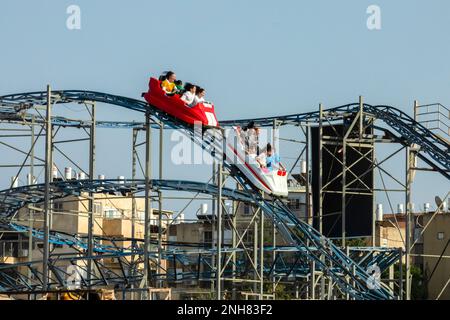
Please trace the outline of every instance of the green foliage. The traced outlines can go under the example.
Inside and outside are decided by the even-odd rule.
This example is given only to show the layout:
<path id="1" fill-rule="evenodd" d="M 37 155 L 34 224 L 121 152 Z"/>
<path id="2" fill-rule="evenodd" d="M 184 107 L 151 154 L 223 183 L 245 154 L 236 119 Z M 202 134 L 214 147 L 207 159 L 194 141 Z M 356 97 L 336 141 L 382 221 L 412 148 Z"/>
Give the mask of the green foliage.
<path id="1" fill-rule="evenodd" d="M 350 239 L 346 239 L 346 246 L 351 247 L 367 247 L 368 245 L 367 239 L 363 238 L 354 238 Z M 338 247 L 341 247 L 342 243 L 342 240 L 338 238 L 339 239 L 331 239 L 332 243 Z"/>
<path id="2" fill-rule="evenodd" d="M 426 289 L 424 276 L 421 269 L 419 267 L 415 266 L 411 266 L 412 285 L 411 288 L 411 299 L 415 300 L 419 300 L 426 299 Z M 406 269 L 404 265 L 402 266 L 405 270 L 406 273 Z"/>
<path id="3" fill-rule="evenodd" d="M 284 284 L 279 284 L 276 286 L 275 293 L 275 299 L 278 300 L 288 300 L 295 299 L 295 296 L 293 286 Z M 266 293 L 271 293 L 272 291 L 272 284 L 265 284 L 264 287 Z"/>
<path id="4" fill-rule="evenodd" d="M 424 275 L 422 271 L 419 267 L 412 265 L 410 269 L 411 276 L 412 280 L 411 285 L 411 300 L 421 300 L 426 299 L 427 293 Z M 399 280 L 400 274 L 398 264 L 394 265 L 394 274 L 394 278 Z M 402 263 L 402 274 L 404 280 L 406 273 L 406 265 Z M 387 270 L 382 274 L 383 279 L 388 277 L 388 270 Z M 398 288 L 396 288 L 395 292 L 398 296 Z M 403 283 L 403 289 L 405 289 L 405 285 Z"/>
<path id="5" fill-rule="evenodd" d="M 366 241 L 362 238 L 353 238 L 355 239 L 350 239 L 346 241 L 346 245 L 350 247 L 366 247 L 367 245 Z"/>

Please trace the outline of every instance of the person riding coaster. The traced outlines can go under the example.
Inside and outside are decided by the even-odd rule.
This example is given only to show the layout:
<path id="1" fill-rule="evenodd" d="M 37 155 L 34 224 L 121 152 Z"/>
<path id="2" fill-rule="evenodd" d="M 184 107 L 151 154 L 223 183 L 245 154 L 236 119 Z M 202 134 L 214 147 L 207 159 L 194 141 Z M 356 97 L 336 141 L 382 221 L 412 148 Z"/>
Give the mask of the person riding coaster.
<path id="1" fill-rule="evenodd" d="M 287 175 L 284 167 L 281 163 L 278 155 L 273 152 L 272 146 L 268 144 L 265 152 L 259 154 L 258 141 L 259 129 L 251 125 L 245 128 L 235 127 L 228 132 L 226 144 L 225 153 L 227 160 L 235 165 L 250 181 L 257 188 L 269 194 L 286 197 L 288 193 L 287 184 Z"/>
<path id="2" fill-rule="evenodd" d="M 231 131 L 231 136 L 227 136 L 224 153 L 229 162 L 235 165 L 248 179 L 255 187 L 269 194 L 277 196 L 287 196 L 288 192 L 287 187 L 287 180 L 286 173 L 280 170 L 276 171 L 264 170 L 262 163 L 258 163 L 257 157 L 259 153 L 258 141 L 259 129 L 253 125 L 249 124 L 244 130 L 234 127 Z M 150 78 L 148 92 L 143 95 L 151 108 L 156 108 L 181 121 L 194 126 L 200 122 L 202 125 L 202 131 L 209 127 L 218 128 L 221 130 L 214 111 L 214 105 L 204 101 L 204 90 L 195 88 L 192 86 L 186 86 L 186 92 L 181 96 L 178 94 L 169 95 L 166 91 L 174 90 L 170 84 L 176 80 L 176 75 L 168 72 L 167 75 L 169 79 L 159 80 L 154 78 Z M 247 133 L 241 135 L 242 130 Z M 162 84 L 165 80 L 164 89 Z"/>
<path id="3" fill-rule="evenodd" d="M 175 82 L 177 81 L 175 72 L 169 71 L 163 76 L 159 77 L 164 79 L 161 83 L 161 87 L 167 95 L 171 95 L 176 93 L 176 84 Z"/>
<path id="4" fill-rule="evenodd" d="M 286 169 L 285 168 L 281 162 L 279 154 L 274 152 L 272 145 L 268 143 L 264 152 L 257 156 L 259 162 L 263 171 L 266 173 L 274 170 L 278 170 L 280 172 L 286 173 Z"/>
<path id="5" fill-rule="evenodd" d="M 176 76 L 174 72 L 170 71 L 164 76 L 160 77 L 161 80 L 151 77 L 149 83 L 149 88 L 148 92 L 143 94 L 143 96 L 150 105 L 178 119 L 191 125 L 194 125 L 200 123 L 204 126 L 209 127 L 220 127 L 216 117 L 213 104 L 204 101 L 204 93 L 199 96 L 197 90 L 192 88 L 194 85 L 185 86 L 186 91 L 181 96 L 176 87 Z"/>

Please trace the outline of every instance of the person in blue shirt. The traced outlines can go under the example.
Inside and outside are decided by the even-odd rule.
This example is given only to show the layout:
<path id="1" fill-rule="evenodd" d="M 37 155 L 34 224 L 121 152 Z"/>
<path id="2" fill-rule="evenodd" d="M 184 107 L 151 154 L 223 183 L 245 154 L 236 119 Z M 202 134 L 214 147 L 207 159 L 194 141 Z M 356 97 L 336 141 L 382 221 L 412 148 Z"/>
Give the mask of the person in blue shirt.
<path id="1" fill-rule="evenodd" d="M 274 151 L 270 143 L 268 143 L 266 147 L 266 155 L 265 160 L 266 164 L 265 165 L 266 167 L 269 171 L 281 169 L 284 171 L 286 171 L 284 166 L 281 163 L 280 156 L 276 153 Z"/>

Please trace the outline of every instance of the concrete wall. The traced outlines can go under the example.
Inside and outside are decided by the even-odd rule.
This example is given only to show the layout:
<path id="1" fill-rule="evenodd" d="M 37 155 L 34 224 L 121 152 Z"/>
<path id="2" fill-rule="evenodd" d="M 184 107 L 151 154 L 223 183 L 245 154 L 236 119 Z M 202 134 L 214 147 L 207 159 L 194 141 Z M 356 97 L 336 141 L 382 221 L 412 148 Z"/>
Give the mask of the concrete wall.
<path id="1" fill-rule="evenodd" d="M 405 248 L 404 244 L 405 234 L 405 228 L 403 223 L 399 223 L 399 228 L 396 227 L 388 221 L 384 220 L 386 221 L 381 222 L 377 222 L 376 227 L 375 246 L 381 247 L 394 248 Z"/>

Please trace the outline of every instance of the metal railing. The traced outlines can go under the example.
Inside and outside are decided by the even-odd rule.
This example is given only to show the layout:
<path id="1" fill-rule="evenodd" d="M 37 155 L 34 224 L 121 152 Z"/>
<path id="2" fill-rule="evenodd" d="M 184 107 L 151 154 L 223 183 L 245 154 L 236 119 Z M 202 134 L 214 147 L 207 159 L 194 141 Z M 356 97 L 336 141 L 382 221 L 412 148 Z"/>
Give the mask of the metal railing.
<path id="1" fill-rule="evenodd" d="M 435 103 L 431 104 L 421 105 L 416 105 L 414 110 L 415 120 L 423 125 L 424 127 L 440 136 L 448 141 L 450 137 L 450 109 L 440 103 Z"/>

